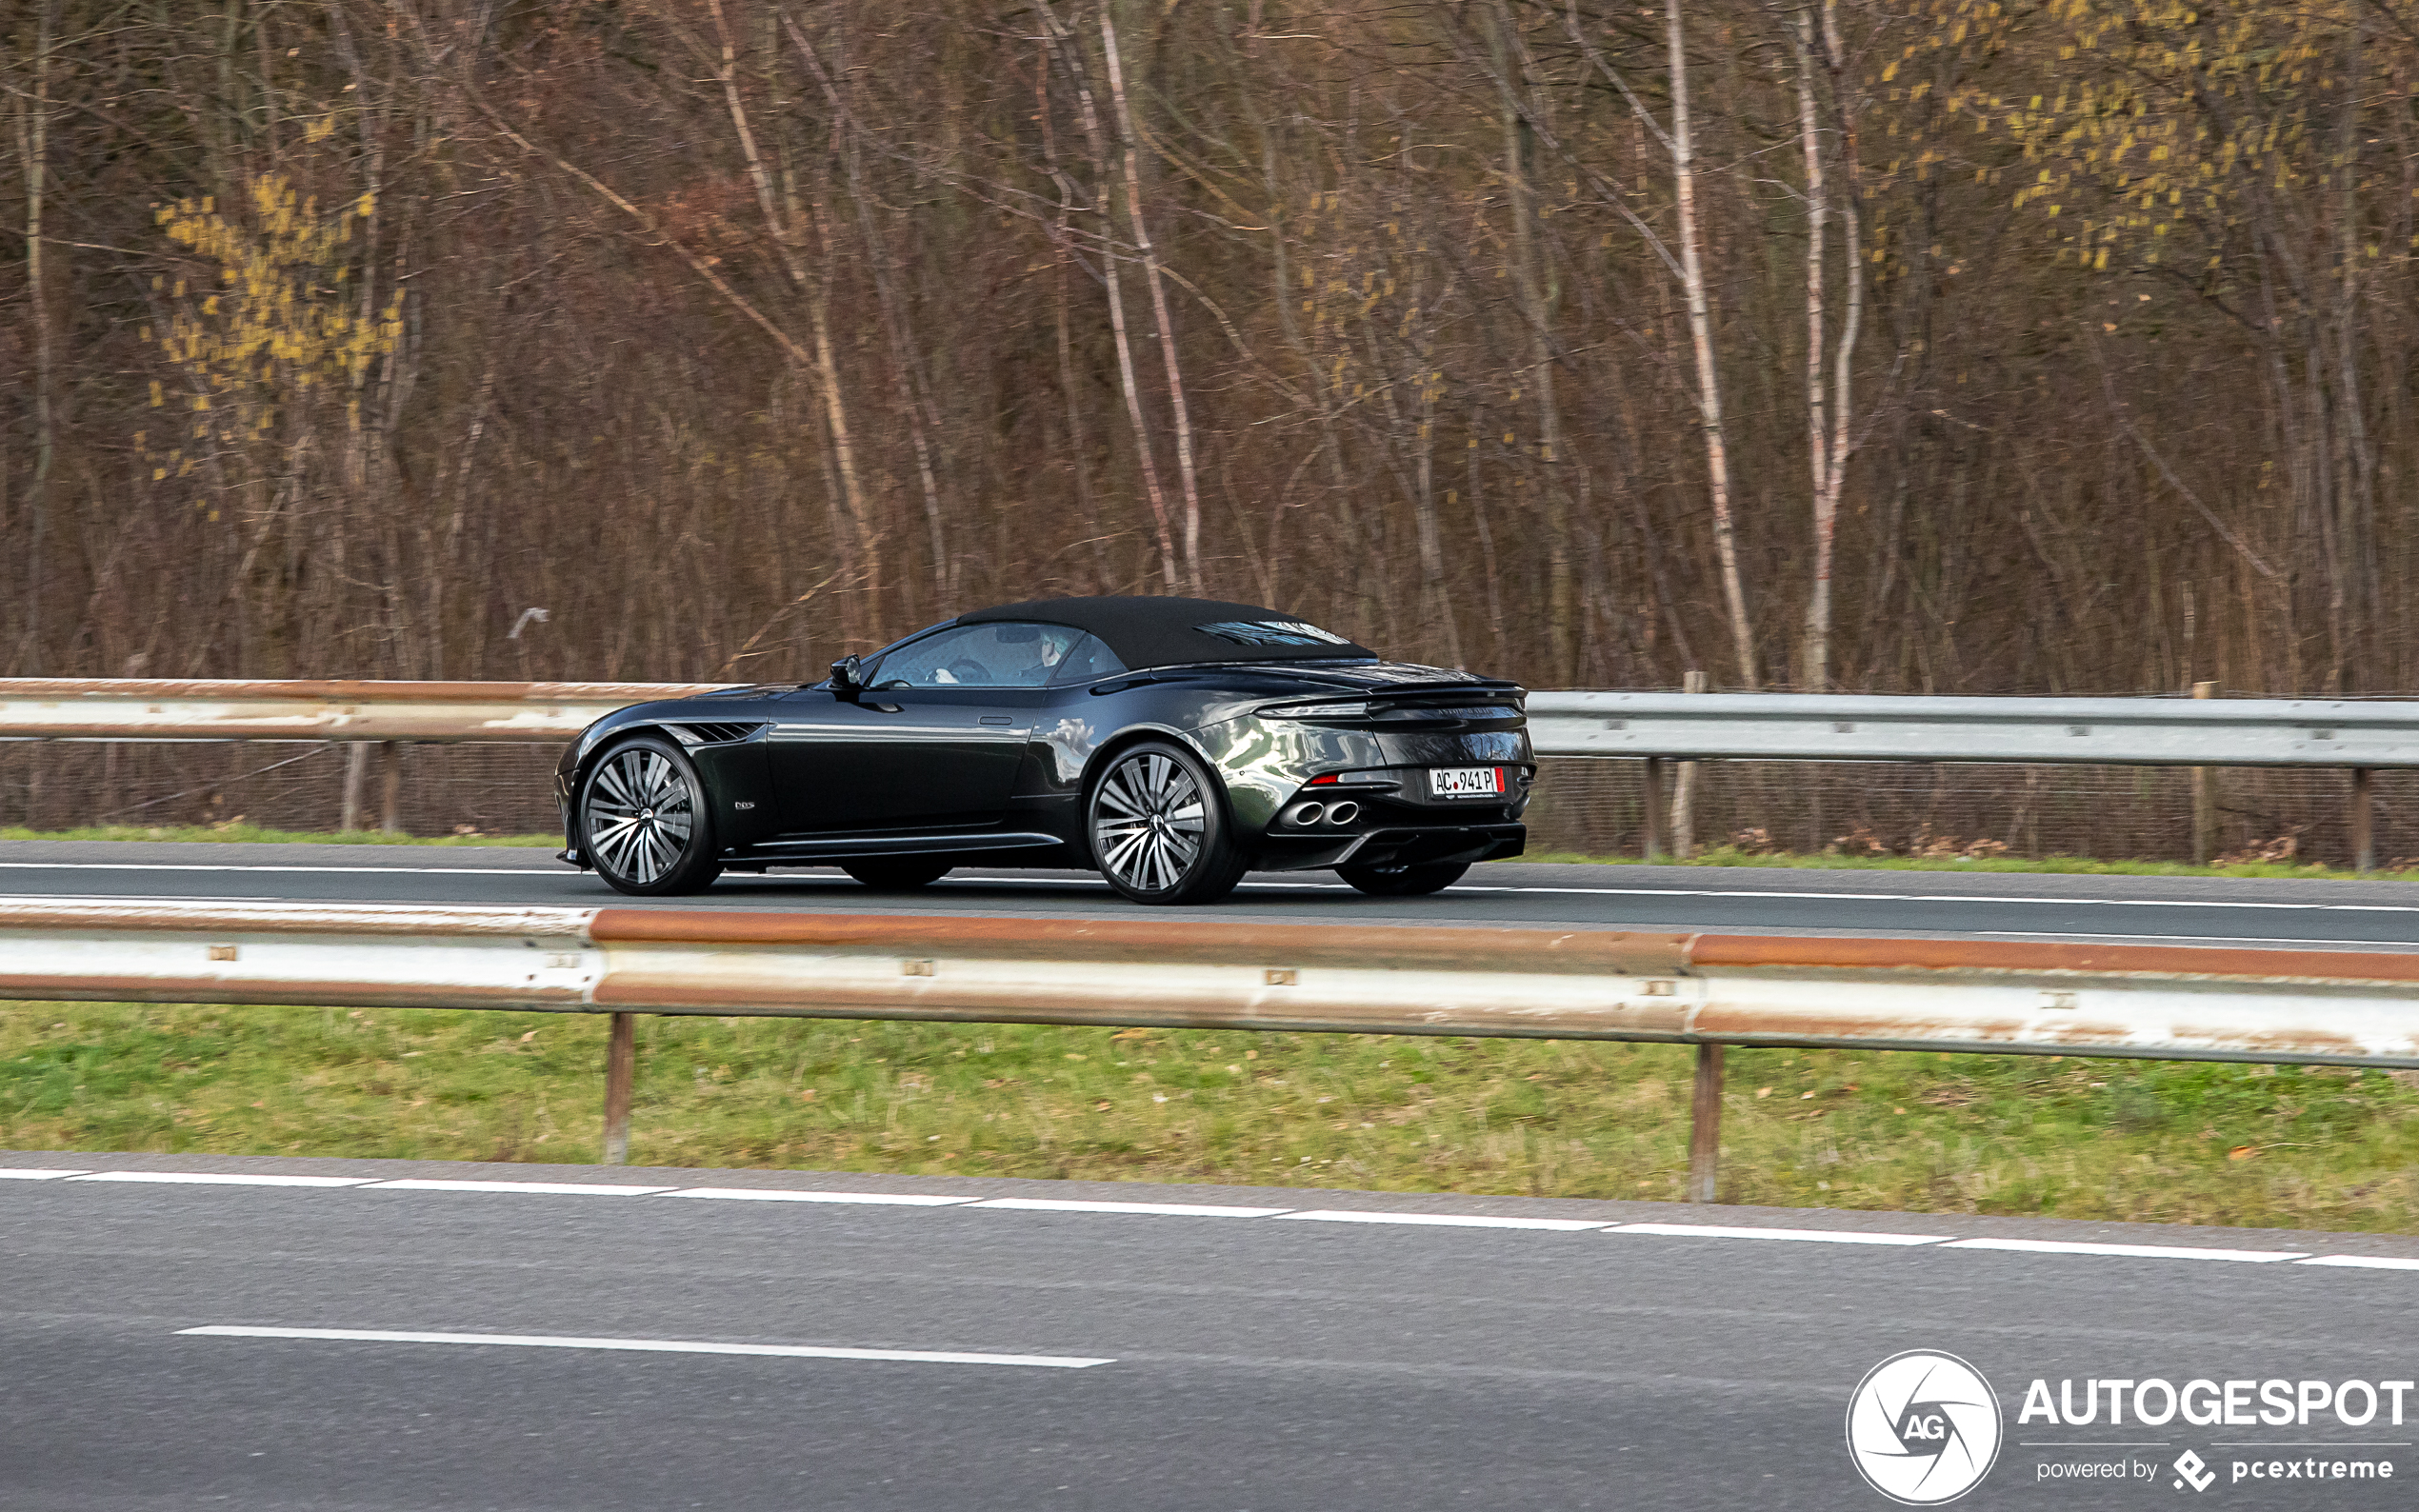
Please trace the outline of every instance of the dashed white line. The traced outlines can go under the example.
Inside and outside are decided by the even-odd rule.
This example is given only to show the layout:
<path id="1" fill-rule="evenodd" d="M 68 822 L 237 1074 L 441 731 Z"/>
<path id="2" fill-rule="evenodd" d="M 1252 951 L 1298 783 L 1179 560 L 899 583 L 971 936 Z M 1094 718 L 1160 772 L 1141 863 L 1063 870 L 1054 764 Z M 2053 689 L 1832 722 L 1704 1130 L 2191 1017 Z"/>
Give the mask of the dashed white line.
<path id="1" fill-rule="evenodd" d="M 794 1358 L 1079 1369 L 1116 1363 L 1110 1358 L 735 1343 L 716 1342 L 473 1333 L 205 1325 L 177 1331 L 179 1336 L 407 1343 L 451 1344 L 785 1358 Z"/>
<path id="2" fill-rule="evenodd" d="M 2343 1255 L 2312 1256 L 2297 1251 L 1996 1238 L 1955 1239 L 1945 1235 L 1667 1223 L 1618 1224 L 1606 1221 L 1339 1209 L 1289 1210 L 1282 1207 L 1023 1198 L 983 1199 L 930 1194 L 717 1187 L 684 1188 L 613 1184 L 350 1177 L 128 1170 L 90 1172 L 59 1168 L 0 1167 L 0 1180 L 125 1183 L 227 1187 L 270 1187 L 625 1197 L 665 1196 L 746 1201 L 1201 1218 L 1261 1218 L 1366 1224 L 1569 1232 L 1597 1231 L 1635 1236 L 1772 1241 L 2124 1258 L 2215 1261 L 2260 1263 L 2290 1262 L 2322 1266 L 2419 1272 L 2419 1259 Z M 293 1337 L 340 1337 L 324 1331 Z M 465 1336 L 490 1343 L 491 1336 Z"/>
<path id="3" fill-rule="evenodd" d="M 1580 1231 L 1604 1227 L 1603 1222 L 1488 1216 L 1323 1209 L 1281 1213 L 1285 1219 L 1322 1222 L 1564 1231 Z"/>
<path id="4" fill-rule="evenodd" d="M 1683 1237 L 1768 1240 L 1900 1246 L 1938 1244 L 1951 1237 L 1944 1235 L 1924 1235 L 1866 1231 L 1846 1231 L 1646 1223 L 1615 1225 L 1606 1230 L 1612 1233 Z"/>
<path id="5" fill-rule="evenodd" d="M 2198 1260 L 2265 1263 L 2305 1259 L 2307 1252 L 2252 1250 L 2228 1248 L 2049 1241 L 2023 1239 L 1976 1238 L 1954 1240 L 1940 1247 L 2056 1254 L 2089 1255 L 2129 1258 Z"/>
<path id="6" fill-rule="evenodd" d="M 1228 1218 L 1262 1218 L 1288 1214 L 1286 1208 L 1171 1204 L 1154 1204 L 1013 1198 L 1001 1198 L 970 1203 L 970 1207 L 1036 1211 L 1057 1211 L 1086 1213 Z"/>
<path id="7" fill-rule="evenodd" d="M 921 1195 L 750 1188 L 700 1187 L 662 1191 L 662 1195 L 686 1198 L 912 1206 L 964 1205 L 974 1202 L 971 1198 Z"/>
<path id="8" fill-rule="evenodd" d="M 78 1182 L 294 1187 L 354 1187 L 370 1184 L 371 1178 L 261 1174 L 130 1171 L 104 1171 L 70 1178 Z"/>
<path id="9" fill-rule="evenodd" d="M 365 1190 L 450 1191 L 493 1193 L 633 1197 L 671 1192 L 674 1188 L 660 1186 L 539 1182 L 527 1183 L 477 1180 L 404 1179 L 370 1183 Z"/>

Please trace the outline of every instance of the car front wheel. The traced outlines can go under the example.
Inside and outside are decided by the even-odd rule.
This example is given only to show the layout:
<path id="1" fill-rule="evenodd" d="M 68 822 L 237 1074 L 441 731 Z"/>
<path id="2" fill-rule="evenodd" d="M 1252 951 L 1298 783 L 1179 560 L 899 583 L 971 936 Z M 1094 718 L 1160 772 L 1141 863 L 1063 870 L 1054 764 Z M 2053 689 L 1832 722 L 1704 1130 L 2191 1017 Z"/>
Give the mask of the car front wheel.
<path id="1" fill-rule="evenodd" d="M 1236 846 L 1213 779 L 1195 755 L 1172 744 L 1150 743 L 1119 752 L 1092 785 L 1087 806 L 1087 826 L 1095 864 L 1111 887 L 1130 901 L 1150 905 L 1197 905 L 1214 902 L 1231 892 L 1248 868 L 1249 857 Z"/>
<path id="2" fill-rule="evenodd" d="M 703 891 L 723 870 L 716 855 L 703 785 L 682 750 L 662 737 L 643 736 L 614 746 L 593 765 L 582 788 L 579 830 L 584 856 L 607 884 L 619 892 L 639 896 L 670 896 Z"/>

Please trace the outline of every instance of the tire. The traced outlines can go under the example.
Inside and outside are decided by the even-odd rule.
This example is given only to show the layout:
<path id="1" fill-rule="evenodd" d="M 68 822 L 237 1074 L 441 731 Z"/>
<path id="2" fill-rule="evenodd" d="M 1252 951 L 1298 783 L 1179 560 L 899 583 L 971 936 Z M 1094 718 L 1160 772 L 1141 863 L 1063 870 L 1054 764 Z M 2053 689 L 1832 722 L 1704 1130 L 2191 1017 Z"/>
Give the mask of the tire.
<path id="1" fill-rule="evenodd" d="M 594 762 L 582 785 L 578 812 L 581 853 L 610 887 L 635 896 L 669 896 L 703 892 L 721 874 L 704 786 L 691 764 L 678 746 L 659 736 L 642 736 L 614 745 Z"/>
<path id="2" fill-rule="evenodd" d="M 952 868 L 947 861 L 922 857 L 907 857 L 870 859 L 841 863 L 842 869 L 858 883 L 875 890 L 903 891 L 923 887 L 938 880 Z"/>
<path id="3" fill-rule="evenodd" d="M 1416 896 L 1435 893 L 1457 882 L 1469 869 L 1469 863 L 1449 863 L 1388 867 L 1348 865 L 1336 869 L 1345 882 L 1364 893 L 1378 896 Z"/>
<path id="4" fill-rule="evenodd" d="M 1101 769 L 1086 799 L 1086 830 L 1094 865 L 1113 890 L 1130 902 L 1158 905 L 1192 905 L 1215 902 L 1231 892 L 1248 868 L 1249 858 L 1235 842 L 1219 785 L 1197 756 L 1174 744 L 1151 742 L 1122 749 Z"/>

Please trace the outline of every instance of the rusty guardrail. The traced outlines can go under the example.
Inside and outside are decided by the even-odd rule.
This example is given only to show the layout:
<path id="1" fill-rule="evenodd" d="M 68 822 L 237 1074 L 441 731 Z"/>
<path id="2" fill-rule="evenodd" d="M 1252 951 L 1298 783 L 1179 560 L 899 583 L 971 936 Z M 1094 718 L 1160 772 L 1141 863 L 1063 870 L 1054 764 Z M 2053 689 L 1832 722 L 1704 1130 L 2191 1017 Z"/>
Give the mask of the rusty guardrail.
<path id="1" fill-rule="evenodd" d="M 610 1013 L 605 1159 L 617 1164 L 626 1151 L 635 1013 L 777 1016 L 1639 1041 L 1699 1045 L 1689 1189 L 1693 1200 L 1713 1201 L 1724 1045 L 1795 1046 L 2419 1067 L 2419 954 L 1489 928 L 1436 930 L 1164 921 L 786 914 L 674 909 L 63 902 L 0 903 L 0 998 L 515 1009 Z"/>
<path id="2" fill-rule="evenodd" d="M 0 737 L 162 741 L 247 739 L 366 742 L 566 742 L 600 716 L 633 703 L 691 695 L 738 685 L 717 684 L 49 679 L 0 679 Z"/>
<path id="3" fill-rule="evenodd" d="M 254 740 L 348 743 L 340 828 L 361 827 L 373 747 L 378 754 L 382 829 L 400 832 L 401 747 L 404 744 L 478 742 L 564 744 L 599 717 L 634 703 L 710 692 L 734 684 L 429 682 L 329 680 L 176 680 L 0 678 L 0 740 L 51 739 L 169 742 Z"/>

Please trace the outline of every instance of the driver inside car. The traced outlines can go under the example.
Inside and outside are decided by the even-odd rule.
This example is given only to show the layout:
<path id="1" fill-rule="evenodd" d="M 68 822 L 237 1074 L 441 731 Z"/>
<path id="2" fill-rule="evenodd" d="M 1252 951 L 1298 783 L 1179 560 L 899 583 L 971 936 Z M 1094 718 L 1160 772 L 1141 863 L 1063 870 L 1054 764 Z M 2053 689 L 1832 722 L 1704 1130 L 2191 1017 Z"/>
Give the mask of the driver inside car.
<path id="1" fill-rule="evenodd" d="M 1033 664 L 1022 669 L 1014 679 L 1016 685 L 1038 687 L 1047 685 L 1074 640 L 1074 631 L 1046 627 L 1040 629 Z"/>

